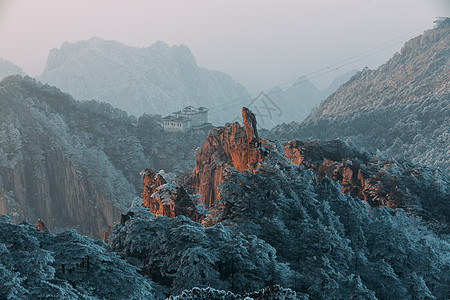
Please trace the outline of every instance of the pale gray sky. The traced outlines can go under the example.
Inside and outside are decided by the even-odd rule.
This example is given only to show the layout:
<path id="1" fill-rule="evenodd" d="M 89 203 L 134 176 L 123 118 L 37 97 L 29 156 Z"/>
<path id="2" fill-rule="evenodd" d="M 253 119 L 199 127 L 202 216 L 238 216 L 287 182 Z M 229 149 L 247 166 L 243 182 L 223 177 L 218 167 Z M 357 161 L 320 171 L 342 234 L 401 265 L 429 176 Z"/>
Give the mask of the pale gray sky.
<path id="1" fill-rule="evenodd" d="M 403 41 L 431 27 L 436 17 L 449 16 L 450 0 L 238 0 L 129 0 L 125 1 L 105 0 L 38 0 L 0 0 L 0 57 L 10 60 L 23 68 L 25 72 L 33 76 L 39 75 L 43 70 L 49 50 L 59 46 L 65 41 L 85 40 L 95 36 L 119 41 L 128 45 L 142 47 L 148 46 L 161 39 L 169 44 L 185 44 L 190 48 L 201 66 L 225 72 L 254 92 L 298 77 L 397 38 L 416 29 L 420 29 L 403 37 L 398 44 L 338 71 L 344 72 L 355 68 L 359 69 L 367 65 L 373 68 L 384 62 L 400 49 Z M 316 83 L 323 85 L 339 73 L 335 72 L 326 77 L 316 79 Z"/>

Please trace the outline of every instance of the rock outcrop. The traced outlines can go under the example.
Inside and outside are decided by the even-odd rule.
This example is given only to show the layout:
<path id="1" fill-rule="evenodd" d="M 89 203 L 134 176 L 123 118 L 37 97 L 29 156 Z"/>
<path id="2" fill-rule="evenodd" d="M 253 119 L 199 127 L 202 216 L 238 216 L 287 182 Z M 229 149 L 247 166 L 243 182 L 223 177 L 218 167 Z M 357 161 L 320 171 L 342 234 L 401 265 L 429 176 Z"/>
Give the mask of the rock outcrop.
<path id="1" fill-rule="evenodd" d="M 147 168 L 143 174 L 144 191 L 142 195 L 143 202 L 142 206 L 149 209 L 149 211 L 153 213 L 157 216 L 166 216 L 172 218 L 181 215 L 186 216 L 195 221 L 200 222 L 204 218 L 198 211 L 192 198 L 182 186 L 177 185 L 168 178 L 167 179 L 161 174 L 156 174 L 151 168 Z"/>
<path id="2" fill-rule="evenodd" d="M 143 174 L 144 188 L 142 206 L 148 209 L 152 213 L 173 218 L 179 215 L 184 215 L 200 223 L 203 217 L 196 207 L 196 201 L 207 209 L 215 206 L 220 196 L 218 188 L 222 182 L 224 170 L 228 167 L 232 167 L 240 172 L 252 171 L 273 146 L 270 142 L 259 138 L 256 125 L 256 119 L 253 113 L 247 108 L 243 108 L 242 112 L 244 121 L 244 127 L 236 122 L 232 124 L 227 123 L 224 127 L 215 128 L 211 130 L 201 149 L 197 153 L 195 159 L 195 168 L 191 176 L 185 179 L 183 184 L 186 189 L 168 177 L 164 178 L 163 174 L 157 174 L 151 169 L 146 169 Z M 198 198 L 194 200 L 192 194 Z"/>
<path id="3" fill-rule="evenodd" d="M 365 201 L 370 205 L 375 207 L 382 206 L 393 208 L 402 208 L 429 219 L 439 220 L 444 223 L 449 223 L 450 210 L 441 201 L 448 197 L 448 193 L 436 186 L 430 178 L 435 177 L 438 182 L 441 175 L 430 170 L 418 168 L 392 159 L 381 161 L 376 157 L 359 151 L 338 140 L 322 142 L 311 140 L 305 142 L 294 140 L 283 145 L 286 157 L 294 164 L 301 166 L 315 173 L 319 179 L 327 177 L 339 183 L 342 187 L 342 192 Z"/>
<path id="4" fill-rule="evenodd" d="M 44 222 L 42 221 L 44 220 L 38 219 L 35 224 L 35 228 L 39 230 L 45 231 L 48 230 Z"/>
<path id="5" fill-rule="evenodd" d="M 364 177 L 361 171 L 361 164 L 370 161 L 369 157 L 359 154 L 354 153 L 343 143 L 337 140 L 321 143 L 317 141 L 311 141 L 304 143 L 298 140 L 294 140 L 284 144 L 285 155 L 292 163 L 303 167 L 314 172 L 319 178 L 327 177 L 342 184 L 342 191 L 349 194 L 353 197 L 357 197 L 366 201 L 372 205 L 378 206 L 382 204 L 375 200 L 364 192 L 368 175 Z"/>
<path id="6" fill-rule="evenodd" d="M 450 211 L 442 205 L 442 200 L 448 196 L 444 189 L 436 188 L 435 182 L 439 182 L 441 174 L 437 173 L 430 169 L 417 168 L 405 162 L 392 159 L 382 160 L 347 144 L 338 140 L 325 141 L 309 140 L 305 142 L 294 140 L 283 145 L 282 150 L 269 140 L 259 138 L 253 113 L 244 107 L 243 111 L 244 127 L 237 123 L 230 124 L 211 130 L 203 146 L 197 153 L 195 159 L 195 169 L 190 177 L 186 175 L 176 184 L 174 179 L 166 180 L 162 174 L 155 174 L 152 169 L 147 169 L 144 175 L 143 205 L 155 214 L 171 217 L 184 215 L 207 226 L 227 216 L 229 209 L 219 193 L 219 187 L 231 173 L 229 167 L 246 175 L 257 174 L 261 167 L 268 164 L 278 165 L 283 160 L 303 167 L 315 173 L 319 181 L 326 176 L 342 185 L 342 192 L 365 201 L 373 207 L 385 206 L 391 208 L 401 208 L 429 219 L 438 220 L 444 223 L 448 223 Z M 205 218 L 199 214 L 193 200 L 191 194 L 195 194 L 205 209 L 209 211 L 209 215 Z M 429 193 L 433 193 L 433 197 L 427 197 Z M 261 198 L 270 197 L 270 193 Z M 279 155 L 284 152 L 285 158 Z"/>

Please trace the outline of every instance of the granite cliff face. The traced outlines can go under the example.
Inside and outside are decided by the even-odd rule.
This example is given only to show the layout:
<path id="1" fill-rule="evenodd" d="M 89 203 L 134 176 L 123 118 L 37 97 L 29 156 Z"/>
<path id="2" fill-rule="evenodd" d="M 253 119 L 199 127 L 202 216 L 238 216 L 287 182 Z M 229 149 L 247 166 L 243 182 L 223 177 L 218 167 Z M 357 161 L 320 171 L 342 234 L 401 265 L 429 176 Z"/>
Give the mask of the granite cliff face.
<path id="1" fill-rule="evenodd" d="M 139 145 L 129 137 L 121 142 L 113 141 L 122 137 L 127 130 L 122 126 L 116 126 L 118 120 L 93 107 L 89 107 L 89 103 L 81 104 L 55 88 L 42 85 L 27 77 L 14 76 L 5 78 L 0 85 L 0 213 L 9 215 L 17 221 L 42 219 L 50 230 L 55 231 L 76 227 L 81 233 L 99 238 L 106 227 L 114 224 L 121 212 L 126 210 L 137 193 L 131 183 L 133 176 L 126 180 L 127 168 L 120 169 L 121 164 L 115 152 L 123 148 L 134 149 L 134 159 L 128 161 L 128 167 L 132 169 L 135 163 L 141 165 L 146 162 L 139 154 Z M 115 127 L 113 138 L 104 139 L 95 131 L 100 130 L 107 135 Z M 119 120 L 125 121 L 122 115 Z"/>
<path id="2" fill-rule="evenodd" d="M 32 161 L 21 161 L 13 168 L 0 168 L 0 175 L 2 182 L 0 189 L 0 213 L 11 215 L 16 221 L 41 219 L 53 230 L 58 231 L 69 228 L 77 228 L 81 233 L 99 238 L 106 226 L 114 224 L 119 214 L 127 208 L 111 201 L 110 195 L 106 193 L 71 163 L 68 159 L 64 158 L 61 149 L 43 154 L 43 161 L 41 166 L 34 165 Z"/>
<path id="3" fill-rule="evenodd" d="M 250 110 L 244 107 L 242 111 L 243 118 L 245 122 L 243 128 L 239 123 L 227 124 L 223 127 L 215 128 L 211 130 L 202 147 L 195 156 L 195 168 L 191 176 L 184 178 L 183 186 L 179 185 L 172 179 L 170 183 L 161 174 L 157 174 L 151 169 L 146 169 L 143 174 L 144 188 L 142 206 L 146 207 L 151 212 L 157 215 L 172 217 L 179 215 L 184 215 L 196 221 L 201 221 L 203 217 L 196 207 L 196 201 L 207 209 L 215 206 L 220 197 L 218 188 L 222 182 L 224 171 L 227 167 L 232 167 L 240 172 L 251 171 L 256 164 L 260 162 L 267 151 L 272 147 L 271 143 L 258 137 L 255 116 Z M 191 195 L 196 195 L 195 202 Z"/>

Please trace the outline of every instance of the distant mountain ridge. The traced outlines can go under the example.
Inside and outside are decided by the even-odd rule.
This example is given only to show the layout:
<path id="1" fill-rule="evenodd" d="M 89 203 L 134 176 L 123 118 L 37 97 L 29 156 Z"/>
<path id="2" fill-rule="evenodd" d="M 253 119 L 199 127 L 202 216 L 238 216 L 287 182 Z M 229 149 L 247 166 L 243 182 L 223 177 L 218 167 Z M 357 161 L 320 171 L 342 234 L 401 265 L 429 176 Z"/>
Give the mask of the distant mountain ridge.
<path id="1" fill-rule="evenodd" d="M 21 68 L 13 63 L 7 60 L 0 58 L 0 81 L 5 77 L 11 75 L 25 75 L 25 74 Z"/>
<path id="2" fill-rule="evenodd" d="M 270 134 L 287 140 L 294 138 L 304 139 L 309 138 L 330 139 L 335 138 L 348 139 L 358 146 L 364 147 L 373 152 L 380 150 L 379 154 L 387 157 L 406 158 L 416 163 L 431 165 L 450 171 L 449 147 L 450 125 L 450 21 L 447 19 L 438 26 L 407 42 L 399 53 L 395 54 L 389 61 L 375 70 L 364 69 L 353 77 L 309 115 L 302 123 L 292 123 L 274 128 Z"/>
<path id="3" fill-rule="evenodd" d="M 115 41 L 108 41 L 98 38 L 91 39 L 74 43 L 65 42 L 60 48 L 51 50 L 48 59 L 44 72 L 39 79 L 44 82 L 57 86 L 80 100 L 89 100 L 94 99 L 106 102 L 131 114 L 139 116 L 144 113 L 159 114 L 168 114 L 186 105 L 203 106 L 210 108 L 224 103 L 228 100 L 250 96 L 247 90 L 224 73 L 199 67 L 189 48 L 183 45 L 169 47 L 166 43 L 159 41 L 147 48 L 137 48 L 125 45 Z M 221 114 L 213 121 L 220 122 L 225 120 Z"/>
<path id="4" fill-rule="evenodd" d="M 293 85 L 283 89 L 275 88 L 266 93 L 277 107 L 277 111 L 267 116 L 267 112 L 262 109 L 258 112 L 258 106 L 267 106 L 259 99 L 252 98 L 246 89 L 224 73 L 207 69 L 197 65 L 196 59 L 186 45 L 170 46 L 160 40 L 149 47 L 139 48 L 128 46 L 116 41 L 109 41 L 96 37 L 85 41 L 80 41 L 73 43 L 66 42 L 59 48 L 50 51 L 45 69 L 39 80 L 58 87 L 74 96 L 78 100 L 96 100 L 106 102 L 138 117 L 144 113 L 166 115 L 187 105 L 202 106 L 212 109 L 210 120 L 217 125 L 221 125 L 240 116 L 240 102 L 235 106 L 231 103 L 246 101 L 254 103 L 250 107 L 256 112 L 261 126 L 268 128 L 284 122 L 301 121 L 323 100 L 357 72 L 351 71 L 336 78 L 330 86 L 324 89 L 318 89 L 305 77 L 300 77 Z"/>
<path id="5" fill-rule="evenodd" d="M 324 100 L 335 91 L 344 83 L 357 73 L 355 69 L 335 78 L 331 84 L 326 89 L 319 89 L 312 83 L 308 77 L 304 76 L 299 77 L 291 86 L 283 89 L 277 87 L 271 90 L 266 93 L 267 99 L 259 101 L 257 100 L 253 105 L 249 105 L 249 108 L 253 109 L 257 116 L 260 126 L 264 128 L 270 128 L 275 125 L 279 125 L 285 122 L 289 122 L 293 121 L 300 122 L 304 120 L 311 112 L 316 107 Z M 267 106 L 270 108 L 278 108 L 270 112 L 267 110 Z"/>

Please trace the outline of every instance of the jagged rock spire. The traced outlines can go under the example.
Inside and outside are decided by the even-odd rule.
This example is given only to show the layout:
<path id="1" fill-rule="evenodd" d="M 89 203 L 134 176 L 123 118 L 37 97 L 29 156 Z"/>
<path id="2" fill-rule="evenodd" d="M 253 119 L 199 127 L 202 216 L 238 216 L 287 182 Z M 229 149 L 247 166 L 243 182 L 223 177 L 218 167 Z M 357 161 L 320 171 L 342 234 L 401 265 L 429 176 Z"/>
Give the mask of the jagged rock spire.
<path id="1" fill-rule="evenodd" d="M 259 140 L 256 124 L 257 124 L 256 118 L 252 111 L 249 109 L 243 106 L 242 111 L 242 115 L 248 142 L 251 143 Z"/>

